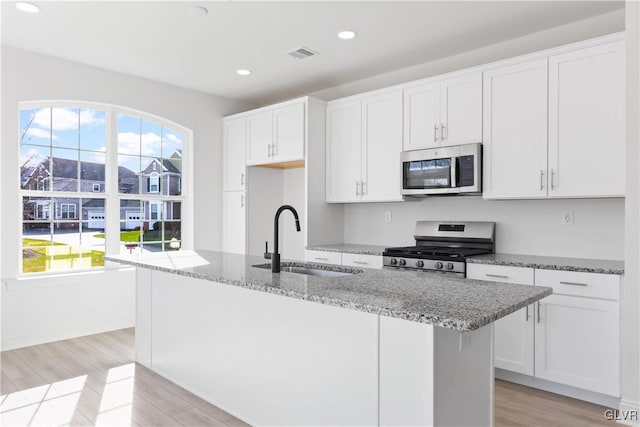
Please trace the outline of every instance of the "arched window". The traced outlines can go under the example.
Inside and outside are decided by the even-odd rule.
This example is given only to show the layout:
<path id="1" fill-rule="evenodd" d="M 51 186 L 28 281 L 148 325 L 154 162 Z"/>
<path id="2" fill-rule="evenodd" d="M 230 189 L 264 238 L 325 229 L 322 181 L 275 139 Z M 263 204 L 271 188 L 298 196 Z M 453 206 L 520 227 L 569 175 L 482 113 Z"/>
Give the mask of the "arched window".
<path id="1" fill-rule="evenodd" d="M 122 107 L 81 102 L 30 102 L 20 104 L 20 191 L 23 202 L 21 247 L 22 273 L 38 273 L 68 270 L 80 270 L 104 266 L 103 255 L 108 253 L 156 252 L 191 247 L 182 232 L 192 226 L 182 222 L 190 201 L 182 191 L 190 185 L 183 173 L 183 165 L 189 160 L 191 131 L 167 120 Z"/>

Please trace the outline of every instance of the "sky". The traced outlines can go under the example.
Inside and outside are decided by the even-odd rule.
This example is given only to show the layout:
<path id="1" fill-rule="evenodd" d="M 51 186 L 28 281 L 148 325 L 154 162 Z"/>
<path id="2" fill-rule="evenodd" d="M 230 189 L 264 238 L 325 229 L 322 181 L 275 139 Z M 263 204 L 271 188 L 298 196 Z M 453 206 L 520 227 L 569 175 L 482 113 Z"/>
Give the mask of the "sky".
<path id="1" fill-rule="evenodd" d="M 20 158 L 21 166 L 30 161 L 36 163 L 50 155 L 55 157 L 79 160 L 100 163 L 105 163 L 106 131 L 106 112 L 101 110 L 70 108 L 43 108 L 20 110 L 21 151 Z M 182 137 L 178 132 L 155 123 L 119 113 L 117 127 L 118 149 L 118 164 L 136 172 L 147 166 L 152 159 L 162 157 L 168 158 L 178 150 L 182 150 Z"/>

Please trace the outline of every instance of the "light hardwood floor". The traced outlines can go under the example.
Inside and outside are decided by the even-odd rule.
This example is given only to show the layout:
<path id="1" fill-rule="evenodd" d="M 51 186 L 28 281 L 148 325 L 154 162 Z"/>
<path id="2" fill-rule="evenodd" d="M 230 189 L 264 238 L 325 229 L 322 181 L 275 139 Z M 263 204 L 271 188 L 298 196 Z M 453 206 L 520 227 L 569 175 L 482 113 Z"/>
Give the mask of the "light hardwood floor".
<path id="1" fill-rule="evenodd" d="M 117 426 L 219 426 L 240 427 L 246 424 L 140 365 L 134 363 L 134 329 L 127 329 L 3 352 L 1 353 L 0 424 L 4 426 L 92 426 L 96 425 Z M 617 424 L 605 420 L 603 407 L 498 380 L 495 389 L 495 426 L 592 426 Z"/>

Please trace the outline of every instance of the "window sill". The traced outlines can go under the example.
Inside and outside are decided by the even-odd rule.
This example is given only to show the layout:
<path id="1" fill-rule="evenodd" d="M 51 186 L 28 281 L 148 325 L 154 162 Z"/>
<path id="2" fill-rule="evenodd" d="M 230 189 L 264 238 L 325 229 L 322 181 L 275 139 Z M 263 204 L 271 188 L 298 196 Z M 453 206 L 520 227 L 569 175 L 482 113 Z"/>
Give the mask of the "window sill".
<path id="1" fill-rule="evenodd" d="M 79 271 L 75 272 L 61 272 L 24 275 L 10 279 L 3 279 L 4 290 L 9 291 L 21 290 L 64 285 L 69 285 L 83 283 L 95 276 L 112 273 L 131 271 L 135 270 L 135 267 L 125 266 L 115 266 L 96 269 Z"/>

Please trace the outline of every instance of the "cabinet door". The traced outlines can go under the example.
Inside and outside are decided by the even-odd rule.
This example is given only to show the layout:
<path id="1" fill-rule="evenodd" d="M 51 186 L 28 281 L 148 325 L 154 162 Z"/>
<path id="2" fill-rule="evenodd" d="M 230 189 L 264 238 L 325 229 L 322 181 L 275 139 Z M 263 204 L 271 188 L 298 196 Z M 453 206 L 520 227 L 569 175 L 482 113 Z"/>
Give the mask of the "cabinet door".
<path id="1" fill-rule="evenodd" d="M 440 82 L 432 82 L 426 84 L 414 87 L 408 88 L 404 90 L 404 133 L 403 150 L 408 151 L 412 150 L 436 147 L 440 145 Z"/>
<path id="2" fill-rule="evenodd" d="M 535 373 L 536 377 L 616 397 L 620 396 L 620 313 L 619 302 L 561 295 L 552 295 L 540 301 L 536 320 Z"/>
<path id="3" fill-rule="evenodd" d="M 361 124 L 362 118 L 360 101 L 354 101 L 331 103 L 327 106 L 326 138 L 327 144 L 327 202 L 351 202 L 360 200 L 360 191 L 362 152 Z"/>
<path id="4" fill-rule="evenodd" d="M 547 58 L 505 67 L 485 72 L 483 83 L 484 114 L 483 139 L 484 179 L 483 198 L 535 198 L 546 197 L 547 193 Z"/>
<path id="5" fill-rule="evenodd" d="M 472 74 L 441 81 L 441 105 L 440 112 L 442 145 L 452 145 L 482 142 L 482 72 Z"/>
<path id="6" fill-rule="evenodd" d="M 549 168 L 552 175 L 549 197 L 624 196 L 625 191 L 625 97 L 624 42 L 620 41 L 549 57 Z"/>
<path id="7" fill-rule="evenodd" d="M 234 191 L 232 192 L 223 192 L 223 207 L 222 230 L 222 251 L 231 253 L 246 254 L 246 193 L 243 191 Z"/>
<path id="8" fill-rule="evenodd" d="M 223 155 L 223 174 L 224 178 L 223 187 L 223 191 L 238 190 L 245 189 L 246 179 L 246 118 L 239 118 L 224 122 Z"/>
<path id="9" fill-rule="evenodd" d="M 305 135 L 305 107 L 304 103 L 298 103 L 291 106 L 274 110 L 273 115 L 275 130 L 273 157 L 274 161 L 281 161 L 298 160 L 304 158 Z"/>
<path id="10" fill-rule="evenodd" d="M 273 140 L 273 111 L 268 111 L 249 116 L 247 119 L 247 164 L 262 164 L 271 162 L 271 156 Z"/>
<path id="11" fill-rule="evenodd" d="M 494 365 L 498 368 L 529 375 L 534 375 L 534 306 L 530 305 L 526 308 L 513 313 L 498 320 L 494 324 Z M 530 268 L 476 264 L 469 263 L 467 267 L 467 279 L 485 280 L 504 283 L 515 283 L 527 285 L 534 285 L 534 271 Z"/>
<path id="12" fill-rule="evenodd" d="M 399 201 L 403 200 L 401 193 L 401 171 L 400 154 L 402 150 L 402 91 L 398 89 L 362 99 L 363 131 L 363 137 L 362 184 L 361 189 L 363 201 Z"/>

